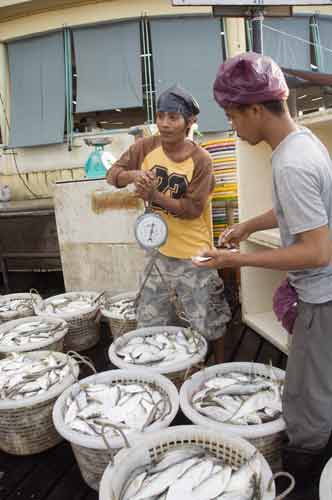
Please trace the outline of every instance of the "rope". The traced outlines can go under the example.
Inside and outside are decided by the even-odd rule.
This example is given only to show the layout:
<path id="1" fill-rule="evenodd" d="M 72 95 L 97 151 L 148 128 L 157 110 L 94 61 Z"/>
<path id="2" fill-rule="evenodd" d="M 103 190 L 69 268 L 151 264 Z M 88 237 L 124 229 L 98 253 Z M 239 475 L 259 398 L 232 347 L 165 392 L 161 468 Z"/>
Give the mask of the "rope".
<path id="1" fill-rule="evenodd" d="M 71 350 L 66 353 L 68 359 L 74 359 L 78 364 L 78 365 L 82 364 L 87 366 L 92 370 L 93 374 L 96 374 L 97 372 L 92 362 L 87 356 L 83 356 L 75 351 L 74 351 Z"/>
<path id="2" fill-rule="evenodd" d="M 101 434 L 101 436 L 110 455 L 110 461 L 113 466 L 114 464 L 114 458 L 116 453 L 115 452 L 112 448 L 108 441 L 107 436 L 105 430 L 106 427 L 109 427 L 113 429 L 119 433 L 123 440 L 126 448 L 130 448 L 130 445 L 128 440 L 124 432 L 117 426 L 108 422 L 108 421 L 104 422 L 101 420 L 97 421 L 96 419 L 96 423 L 98 423 L 102 425 Z"/>

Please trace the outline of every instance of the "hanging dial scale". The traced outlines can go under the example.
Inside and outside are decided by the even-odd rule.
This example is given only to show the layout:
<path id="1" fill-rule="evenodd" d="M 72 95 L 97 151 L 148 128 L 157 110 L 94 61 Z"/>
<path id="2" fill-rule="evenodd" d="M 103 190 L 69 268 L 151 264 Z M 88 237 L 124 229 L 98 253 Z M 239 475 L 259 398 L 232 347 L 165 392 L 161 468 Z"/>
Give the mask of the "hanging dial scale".
<path id="1" fill-rule="evenodd" d="M 162 217 L 151 209 L 151 203 L 149 202 L 145 209 L 145 212 L 137 218 L 135 226 L 135 236 L 140 246 L 146 250 L 150 250 L 157 249 L 166 243 L 168 235 L 168 228 L 166 223 Z"/>
<path id="2" fill-rule="evenodd" d="M 159 253 L 158 251 L 160 247 L 166 243 L 168 235 L 168 226 L 164 219 L 158 214 L 151 209 L 151 198 L 145 208 L 145 212 L 137 218 L 135 228 L 135 236 L 139 244 L 144 250 L 152 250 L 150 258 L 145 270 L 145 275 L 143 278 L 139 291 L 135 300 L 135 306 L 137 308 L 141 294 L 153 268 L 155 268 L 159 275 L 161 280 L 166 288 L 169 292 L 170 302 L 174 305 L 176 313 L 180 319 L 187 321 L 190 326 L 190 323 L 184 314 L 182 304 L 177 295 L 176 291 L 171 285 L 167 283 L 158 266 L 157 261 Z"/>

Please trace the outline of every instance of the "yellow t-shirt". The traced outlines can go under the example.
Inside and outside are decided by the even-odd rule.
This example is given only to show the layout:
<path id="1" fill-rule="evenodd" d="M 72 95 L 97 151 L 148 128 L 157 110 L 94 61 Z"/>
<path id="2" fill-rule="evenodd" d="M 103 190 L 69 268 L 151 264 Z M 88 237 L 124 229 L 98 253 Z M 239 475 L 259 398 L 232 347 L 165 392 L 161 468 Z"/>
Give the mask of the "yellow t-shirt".
<path id="1" fill-rule="evenodd" d="M 197 144 L 192 143 L 191 152 L 182 161 L 176 162 L 170 159 L 163 150 L 159 136 L 153 136 L 136 142 L 113 166 L 107 178 L 115 185 L 119 169 L 138 169 L 154 171 L 158 181 L 157 189 L 166 196 L 181 200 L 181 207 L 183 215 L 177 216 L 154 204 L 152 208 L 163 217 L 168 227 L 168 238 L 166 243 L 160 248 L 160 252 L 164 255 L 181 259 L 188 259 L 197 254 L 204 247 L 211 247 L 213 239 L 212 230 L 211 195 L 214 185 L 211 159 L 208 153 Z M 193 217 L 193 213 L 195 207 L 200 207 L 200 216 Z"/>

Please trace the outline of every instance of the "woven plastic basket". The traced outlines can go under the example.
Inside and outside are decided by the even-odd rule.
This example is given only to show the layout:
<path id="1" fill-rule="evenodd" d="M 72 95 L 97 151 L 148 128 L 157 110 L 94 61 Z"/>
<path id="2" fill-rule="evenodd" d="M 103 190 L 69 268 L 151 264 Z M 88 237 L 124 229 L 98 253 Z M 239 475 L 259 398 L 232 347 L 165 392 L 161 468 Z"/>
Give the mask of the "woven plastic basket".
<path id="1" fill-rule="evenodd" d="M 0 305 L 5 304 L 9 302 L 13 302 L 20 299 L 24 299 L 25 305 L 15 310 L 0 313 L 0 324 L 9 321 L 34 315 L 34 310 L 30 293 L 14 293 L 16 294 L 11 294 L 0 296 Z"/>
<path id="2" fill-rule="evenodd" d="M 179 406 L 178 392 L 172 383 L 164 377 L 157 374 L 152 374 L 140 369 L 132 370 L 112 370 L 94 375 L 84 379 L 65 391 L 59 398 L 54 407 L 53 416 L 54 424 L 57 430 L 66 440 L 70 442 L 79 467 L 82 475 L 86 483 L 93 489 L 98 490 L 99 484 L 103 473 L 111 459 L 110 448 L 115 454 L 124 446 L 124 442 L 121 436 L 108 439 L 109 445 L 108 449 L 102 437 L 96 437 L 85 435 L 73 430 L 64 423 L 64 409 L 66 400 L 70 394 L 77 394 L 81 383 L 88 383 L 92 384 L 97 383 L 113 384 L 120 383 L 147 383 L 152 384 L 163 393 L 168 395 L 171 405 L 171 411 L 167 417 L 162 421 L 153 423 L 145 429 L 144 434 L 156 430 L 168 427 L 176 416 Z M 127 438 L 129 442 L 136 439 L 139 433 L 133 431 Z"/>
<path id="3" fill-rule="evenodd" d="M 119 459 L 115 461 L 115 467 L 108 466 L 103 475 L 100 487 L 99 500 L 119 500 L 122 494 L 127 481 L 137 468 L 150 464 L 153 460 L 161 458 L 165 452 L 174 448 L 189 445 L 198 445 L 226 463 L 235 467 L 239 467 L 255 453 L 256 449 L 249 443 L 238 437 L 232 437 L 220 432 L 198 426 L 178 426 L 150 435 L 143 440 L 137 440 L 130 452 L 119 455 Z M 262 465 L 261 500 L 270 500 L 275 499 L 275 485 L 270 467 L 263 456 L 259 454 Z M 282 494 L 278 499 L 284 498 Z"/>
<path id="4" fill-rule="evenodd" d="M 269 378 L 270 367 L 266 365 L 257 363 L 226 363 L 210 367 L 195 374 L 183 384 L 180 393 L 180 404 L 183 412 L 192 423 L 199 425 L 209 426 L 218 432 L 231 433 L 235 434 L 246 439 L 258 449 L 264 456 L 274 471 L 281 470 L 281 448 L 285 435 L 285 423 L 283 418 L 281 417 L 274 421 L 258 425 L 236 425 L 220 423 L 214 420 L 202 415 L 192 406 L 191 401 L 194 394 L 200 390 L 204 382 L 218 375 L 227 375 L 228 372 L 235 371 L 250 374 L 254 373 Z M 277 368 L 273 368 L 273 372 L 276 377 L 282 381 L 285 377 L 285 372 Z"/>
<path id="5" fill-rule="evenodd" d="M 64 338 L 68 331 L 68 325 L 64 320 L 45 316 L 48 322 L 58 326 L 58 330 L 48 338 L 35 343 L 27 343 L 19 346 L 15 345 L 5 345 L 0 343 L 0 359 L 13 352 L 18 353 L 45 350 L 63 352 L 63 348 Z M 36 316 L 32 316 L 16 320 L 10 321 L 0 325 L 0 335 L 5 332 L 9 331 L 21 324 L 26 324 L 30 322 L 36 322 Z"/>
<path id="6" fill-rule="evenodd" d="M 176 362 L 165 367 L 151 366 L 145 366 L 145 368 L 155 373 L 159 373 L 164 375 L 172 381 L 176 386 L 179 389 L 183 383 L 189 376 L 202 368 L 206 357 L 208 347 L 205 338 L 201 335 L 201 347 L 199 353 L 184 361 Z M 120 368 L 132 369 L 136 367 L 137 365 L 125 362 L 122 358 L 117 355 L 117 350 L 125 346 L 129 340 L 137 336 L 141 337 L 155 335 L 159 333 L 167 333 L 172 334 L 184 329 L 184 328 L 172 326 L 164 326 L 160 327 L 153 327 L 137 329 L 117 339 L 109 348 L 109 359 L 114 365 Z"/>
<path id="7" fill-rule="evenodd" d="M 330 458 L 330 459 L 326 464 L 323 470 L 320 478 L 319 489 L 319 500 L 332 500 L 332 458 Z"/>
<path id="8" fill-rule="evenodd" d="M 45 309 L 47 305 L 51 304 L 53 299 L 78 297 L 76 295 L 84 296 L 90 299 L 95 299 L 100 295 L 95 292 L 69 292 L 51 297 L 45 300 L 40 298 L 34 301 L 34 309 L 36 314 L 42 316 L 50 316 L 63 319 L 68 323 L 68 332 L 65 339 L 64 348 L 65 351 L 70 351 L 72 350 L 78 352 L 84 351 L 93 347 L 98 343 L 100 336 L 100 331 L 96 319 L 99 309 L 99 305 L 98 301 L 90 307 L 83 313 L 82 312 L 70 313 L 56 313 L 46 312 Z"/>
<path id="9" fill-rule="evenodd" d="M 42 452 L 58 444 L 63 438 L 57 433 L 53 424 L 52 415 L 53 407 L 56 400 L 60 394 L 77 380 L 79 373 L 79 369 L 77 363 L 71 358 L 71 365 L 73 369 L 73 373 L 65 377 L 62 382 L 53 386 L 44 394 L 21 400 L 0 400 L 0 449 L 8 453 L 16 455 L 29 455 Z M 39 359 L 49 353 L 49 351 L 37 351 L 28 354 L 33 359 Z M 56 352 L 52 354 L 59 360 L 68 358 L 65 354 Z"/>
<path id="10" fill-rule="evenodd" d="M 108 319 L 111 335 L 113 338 L 115 340 L 124 334 L 137 328 L 137 320 L 127 319 L 123 318 L 123 319 L 116 318 L 110 311 L 107 306 L 109 306 L 121 300 L 125 299 L 134 300 L 136 296 L 136 292 L 126 292 L 128 293 L 119 294 L 114 296 L 108 297 L 107 294 L 104 295 L 100 309 L 101 313 L 104 317 Z"/>

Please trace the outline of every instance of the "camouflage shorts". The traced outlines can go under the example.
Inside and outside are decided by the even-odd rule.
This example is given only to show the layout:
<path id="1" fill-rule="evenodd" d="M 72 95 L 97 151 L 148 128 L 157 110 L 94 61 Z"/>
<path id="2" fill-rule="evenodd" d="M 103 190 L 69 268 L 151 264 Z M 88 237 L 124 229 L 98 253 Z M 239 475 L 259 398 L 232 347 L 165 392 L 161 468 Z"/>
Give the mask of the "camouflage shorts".
<path id="1" fill-rule="evenodd" d="M 216 270 L 199 269 L 193 266 L 191 261 L 167 257 L 160 254 L 156 262 L 164 278 L 164 282 L 154 267 L 143 290 L 138 307 L 138 327 L 182 324 L 177 316 L 175 308 L 170 299 L 170 289 L 175 290 L 186 316 L 190 322 L 192 328 L 203 334 L 207 340 L 215 340 L 223 336 L 226 330 L 226 326 L 231 318 L 230 308 L 225 298 L 223 283 Z"/>

